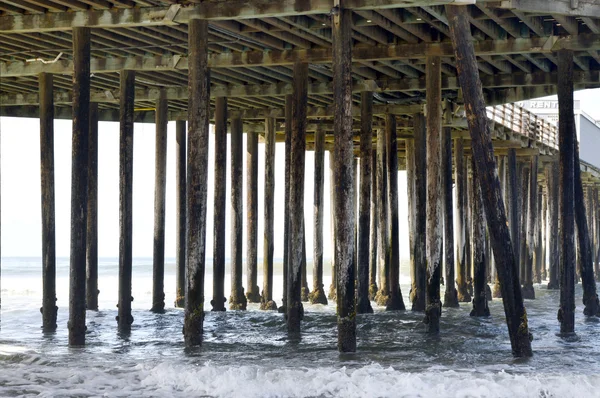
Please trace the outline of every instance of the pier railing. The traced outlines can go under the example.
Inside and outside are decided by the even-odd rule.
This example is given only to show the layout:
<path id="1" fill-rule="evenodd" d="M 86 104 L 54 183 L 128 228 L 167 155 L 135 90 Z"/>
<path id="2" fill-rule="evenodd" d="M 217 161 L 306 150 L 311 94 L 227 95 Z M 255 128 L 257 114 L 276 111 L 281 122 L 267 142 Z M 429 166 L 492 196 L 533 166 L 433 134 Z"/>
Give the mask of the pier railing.
<path id="1" fill-rule="evenodd" d="M 486 108 L 488 118 L 496 123 L 498 123 L 519 135 L 527 138 L 538 144 L 542 144 L 554 149 L 558 149 L 558 129 L 556 125 L 515 104 L 504 104 Z"/>

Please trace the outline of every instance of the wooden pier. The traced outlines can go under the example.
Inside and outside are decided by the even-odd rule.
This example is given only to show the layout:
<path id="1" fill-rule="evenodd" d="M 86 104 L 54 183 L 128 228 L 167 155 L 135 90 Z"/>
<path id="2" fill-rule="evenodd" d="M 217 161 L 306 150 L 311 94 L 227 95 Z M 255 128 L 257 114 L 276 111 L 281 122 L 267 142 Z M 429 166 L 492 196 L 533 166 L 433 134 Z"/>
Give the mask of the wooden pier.
<path id="1" fill-rule="evenodd" d="M 118 330 L 125 334 L 131 330 L 132 234 L 132 182 L 139 170 L 133 170 L 133 122 L 156 123 L 153 290 L 152 311 L 162 312 L 169 299 L 185 309 L 184 335 L 186 346 L 202 344 L 206 282 L 213 283 L 212 311 L 245 310 L 247 302 L 260 302 L 262 310 L 278 310 L 273 284 L 285 286 L 280 307 L 290 333 L 302 332 L 303 300 L 327 304 L 323 279 L 323 240 L 333 242 L 333 280 L 328 297 L 337 304 L 339 351 L 356 351 L 356 316 L 373 311 L 371 300 L 393 312 L 406 308 L 423 313 L 426 333 L 439 333 L 442 308 L 473 300 L 472 316 L 487 316 L 490 296 L 502 298 L 514 356 L 532 355 L 524 299 L 534 299 L 533 285 L 547 275 L 549 288 L 562 290 L 558 314 L 562 334 L 574 332 L 574 283 L 582 278 L 585 315 L 600 316 L 596 284 L 600 263 L 600 170 L 580 160 L 573 119 L 573 90 L 600 87 L 600 0 L 280 0 L 179 1 L 175 0 L 5 0 L 0 3 L 0 116 L 40 118 L 44 292 L 42 315 L 44 330 L 56 329 L 56 292 L 55 264 L 53 119 L 73 119 L 69 344 L 85 344 L 85 310 L 98 310 L 97 215 L 98 121 L 120 121 L 120 208 Z M 399 278 L 399 249 L 398 170 L 407 170 L 411 269 L 410 305 L 404 305 Z M 177 213 L 177 298 L 164 296 L 165 214 L 169 210 Z M 166 122 L 177 121 L 177 209 L 165 209 L 166 169 Z M 284 280 L 273 279 L 274 201 L 285 200 Z M 519 107 L 514 102 L 558 93 L 561 114 L 558 127 Z M 263 287 L 257 286 L 257 192 L 265 196 L 264 222 Z M 275 198 L 275 142 L 285 142 L 285 198 Z M 306 282 L 306 240 L 315 238 L 312 294 Z M 206 242 L 207 194 L 215 197 L 214 242 Z M 231 297 L 225 297 L 225 236 L 231 236 Z M 315 181 L 304 181 L 305 151 L 315 151 Z M 304 185 L 315 183 L 314 216 L 304 210 Z M 323 187 L 324 157 L 327 151 L 334 183 L 327 198 Z M 265 149 L 265 187 L 258 187 L 258 140 Z M 209 122 L 215 125 L 215 165 L 208 165 Z M 212 247 L 214 266 L 213 281 L 205 281 L 205 257 Z M 247 164 L 242 164 L 242 134 L 247 133 Z M 227 167 L 231 167 L 231 198 L 225 193 Z M 305 235 L 305 222 L 314 222 L 315 237 Z M 214 192 L 207 192 L 208 172 L 215 175 Z M 229 235 L 224 221 L 227 205 L 232 213 Z M 323 236 L 323 222 L 332 223 L 332 237 Z M 323 202 L 332 202 L 332 214 L 323 214 Z M 248 196 L 241 200 L 245 174 Z M 247 228 L 248 241 L 242 241 L 242 228 Z"/>

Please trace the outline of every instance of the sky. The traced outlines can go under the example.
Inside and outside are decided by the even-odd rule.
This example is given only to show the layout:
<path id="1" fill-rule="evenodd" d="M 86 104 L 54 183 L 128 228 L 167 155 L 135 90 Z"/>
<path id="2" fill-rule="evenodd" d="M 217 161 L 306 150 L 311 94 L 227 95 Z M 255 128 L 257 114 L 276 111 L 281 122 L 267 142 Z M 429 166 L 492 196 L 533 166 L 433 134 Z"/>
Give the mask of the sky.
<path id="1" fill-rule="evenodd" d="M 0 121 L 2 174 L 1 179 L 1 244 L 3 257 L 16 256 L 41 257 L 41 217 L 39 119 L 11 118 L 2 117 Z M 152 257 L 153 238 L 154 176 L 154 124 L 136 123 L 134 128 L 133 213 L 133 257 Z M 117 257 L 119 233 L 118 181 L 119 161 L 119 125 L 115 122 L 99 122 L 99 194 L 98 212 L 99 257 Z M 71 136 L 72 122 L 67 120 L 55 120 L 56 254 L 60 257 L 69 257 L 70 218 Z M 168 126 L 167 155 L 166 244 L 166 257 L 175 257 L 175 122 L 170 122 Z M 276 146 L 275 189 L 274 258 L 283 258 L 283 220 L 284 144 L 279 142 Z M 307 255 L 312 258 L 313 244 L 313 185 L 314 161 L 313 152 L 306 152 L 304 209 L 307 238 Z M 214 137 L 211 133 L 209 149 L 209 165 L 206 236 L 207 256 L 211 258 L 213 245 Z M 406 172 L 399 172 L 400 253 L 403 260 L 408 257 L 407 202 L 406 193 Z M 263 252 L 264 200 L 264 145 L 259 143 L 258 252 L 260 258 Z M 583 111 L 600 121 L 600 89 L 575 92 L 575 99 L 580 99 Z M 329 191 L 328 153 L 325 154 L 324 257 L 329 258 L 331 254 Z M 227 154 L 226 255 L 230 255 L 230 158 Z M 244 134 L 244 224 L 246 209 L 245 203 L 246 191 L 245 183 L 246 139 Z M 244 226 L 243 240 L 245 253 L 246 230 Z"/>
<path id="2" fill-rule="evenodd" d="M 2 172 L 1 187 L 2 257 L 16 256 L 41 257 L 41 215 L 39 125 L 39 119 L 9 118 L 0 118 Z M 153 253 L 154 164 L 155 156 L 155 124 L 135 123 L 134 128 L 133 203 L 133 257 L 151 257 Z M 119 161 L 119 124 L 115 122 L 99 122 L 98 197 L 98 217 L 99 257 L 118 257 L 119 223 L 118 183 Z M 67 120 L 55 120 L 55 126 L 56 253 L 58 257 L 69 257 L 70 217 L 71 139 L 72 123 Z M 175 193 L 175 121 L 168 124 L 167 155 L 166 238 L 166 257 L 175 257 Z M 276 147 L 274 222 L 275 258 L 283 258 L 284 144 L 279 142 Z M 313 152 L 306 152 L 304 209 L 307 238 L 307 256 L 312 259 L 313 243 L 313 188 L 314 158 Z M 209 169 L 207 208 L 207 257 L 212 257 L 213 238 L 214 152 L 214 136 L 211 129 L 209 148 Z M 262 259 L 264 222 L 264 144 L 259 143 L 258 218 L 258 255 Z M 408 256 L 406 185 L 405 171 L 399 175 L 400 225 L 402 236 L 401 251 Z M 329 164 L 327 151 L 325 155 L 324 257 L 329 258 L 331 254 L 329 191 Z M 230 255 L 230 157 L 228 152 L 227 162 L 226 225 L 226 256 Z M 246 159 L 246 138 L 245 133 L 243 138 L 244 192 L 244 256 L 246 251 L 246 203 L 245 171 Z"/>

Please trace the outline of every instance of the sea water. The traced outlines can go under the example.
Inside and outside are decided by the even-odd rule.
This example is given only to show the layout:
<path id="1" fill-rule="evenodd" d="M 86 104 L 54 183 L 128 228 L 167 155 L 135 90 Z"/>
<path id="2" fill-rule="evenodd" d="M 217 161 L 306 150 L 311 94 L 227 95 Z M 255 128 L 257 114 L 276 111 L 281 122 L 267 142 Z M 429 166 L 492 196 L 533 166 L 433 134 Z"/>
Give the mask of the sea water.
<path id="1" fill-rule="evenodd" d="M 129 336 L 119 335 L 116 327 L 118 280 L 118 260 L 101 258 L 99 265 L 100 311 L 87 311 L 86 348 L 69 348 L 67 330 L 68 308 L 68 259 L 57 259 L 58 328 L 55 333 L 44 334 L 41 329 L 41 258 L 2 258 L 0 337 L 0 396 L 89 397 L 305 397 L 600 397 L 600 322 L 582 316 L 581 287 L 577 287 L 576 338 L 566 340 L 558 336 L 559 325 L 556 319 L 559 293 L 536 285 L 536 299 L 525 301 L 533 342 L 534 357 L 525 361 L 512 358 L 501 300 L 490 302 L 491 317 L 475 318 L 469 316 L 471 304 L 463 303 L 459 309 L 443 309 L 440 335 L 433 337 L 424 333 L 423 314 L 409 311 L 392 313 L 375 306 L 375 314 L 357 316 L 358 347 L 356 354 L 338 354 L 336 347 L 336 317 L 334 305 L 306 305 L 300 339 L 289 339 L 282 313 L 260 311 L 257 304 L 249 304 L 249 311 L 206 312 L 203 347 L 186 350 L 182 337 L 183 311 L 172 307 L 175 296 L 175 268 L 173 260 L 167 261 L 165 277 L 166 313 L 151 313 L 152 259 L 135 259 L 133 270 L 133 327 Z M 275 300 L 280 304 L 282 294 L 281 267 L 278 263 L 275 272 Z M 206 308 L 210 309 L 212 275 L 209 261 L 207 272 Z M 401 284 L 405 303 L 409 308 L 407 284 Z M 327 290 L 331 280 L 326 266 L 325 286 Z M 225 295 L 229 297 L 229 277 L 227 273 Z"/>

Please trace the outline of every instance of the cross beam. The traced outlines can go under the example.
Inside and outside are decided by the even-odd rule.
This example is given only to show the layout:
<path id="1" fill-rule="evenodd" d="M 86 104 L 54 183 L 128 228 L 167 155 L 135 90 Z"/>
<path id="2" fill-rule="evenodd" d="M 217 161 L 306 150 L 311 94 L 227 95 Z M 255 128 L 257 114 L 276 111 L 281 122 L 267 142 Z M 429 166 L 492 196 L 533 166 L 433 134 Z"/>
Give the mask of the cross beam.
<path id="1" fill-rule="evenodd" d="M 578 0 L 575 8 L 572 0 L 504 0 L 500 2 L 500 8 L 514 9 L 520 12 L 539 13 L 545 15 L 566 15 L 582 17 L 596 17 L 600 16 L 600 0 Z"/>
<path id="2" fill-rule="evenodd" d="M 483 40 L 474 43 L 476 56 L 546 53 L 550 53 L 559 49 L 569 49 L 575 51 L 600 50 L 600 34 L 586 34 L 573 37 L 520 38 L 504 40 Z M 275 51 L 253 51 L 211 54 L 208 61 L 210 68 L 225 68 L 291 65 L 295 62 L 300 61 L 312 64 L 332 63 L 332 53 L 330 48 L 315 48 L 311 49 Z M 357 62 L 362 61 L 384 61 L 422 59 L 430 55 L 438 55 L 442 57 L 453 57 L 453 49 L 450 42 L 441 42 L 437 43 L 424 43 L 372 46 L 358 45 L 353 48 L 353 60 Z M 155 71 L 184 70 L 188 68 L 188 58 L 177 55 L 167 55 L 163 56 L 139 56 L 91 59 L 91 73 L 108 73 L 122 70 Z M 0 76 L 5 77 L 32 76 L 43 72 L 55 74 L 72 74 L 73 64 L 71 60 L 60 60 L 54 63 L 28 62 L 0 62 Z"/>

